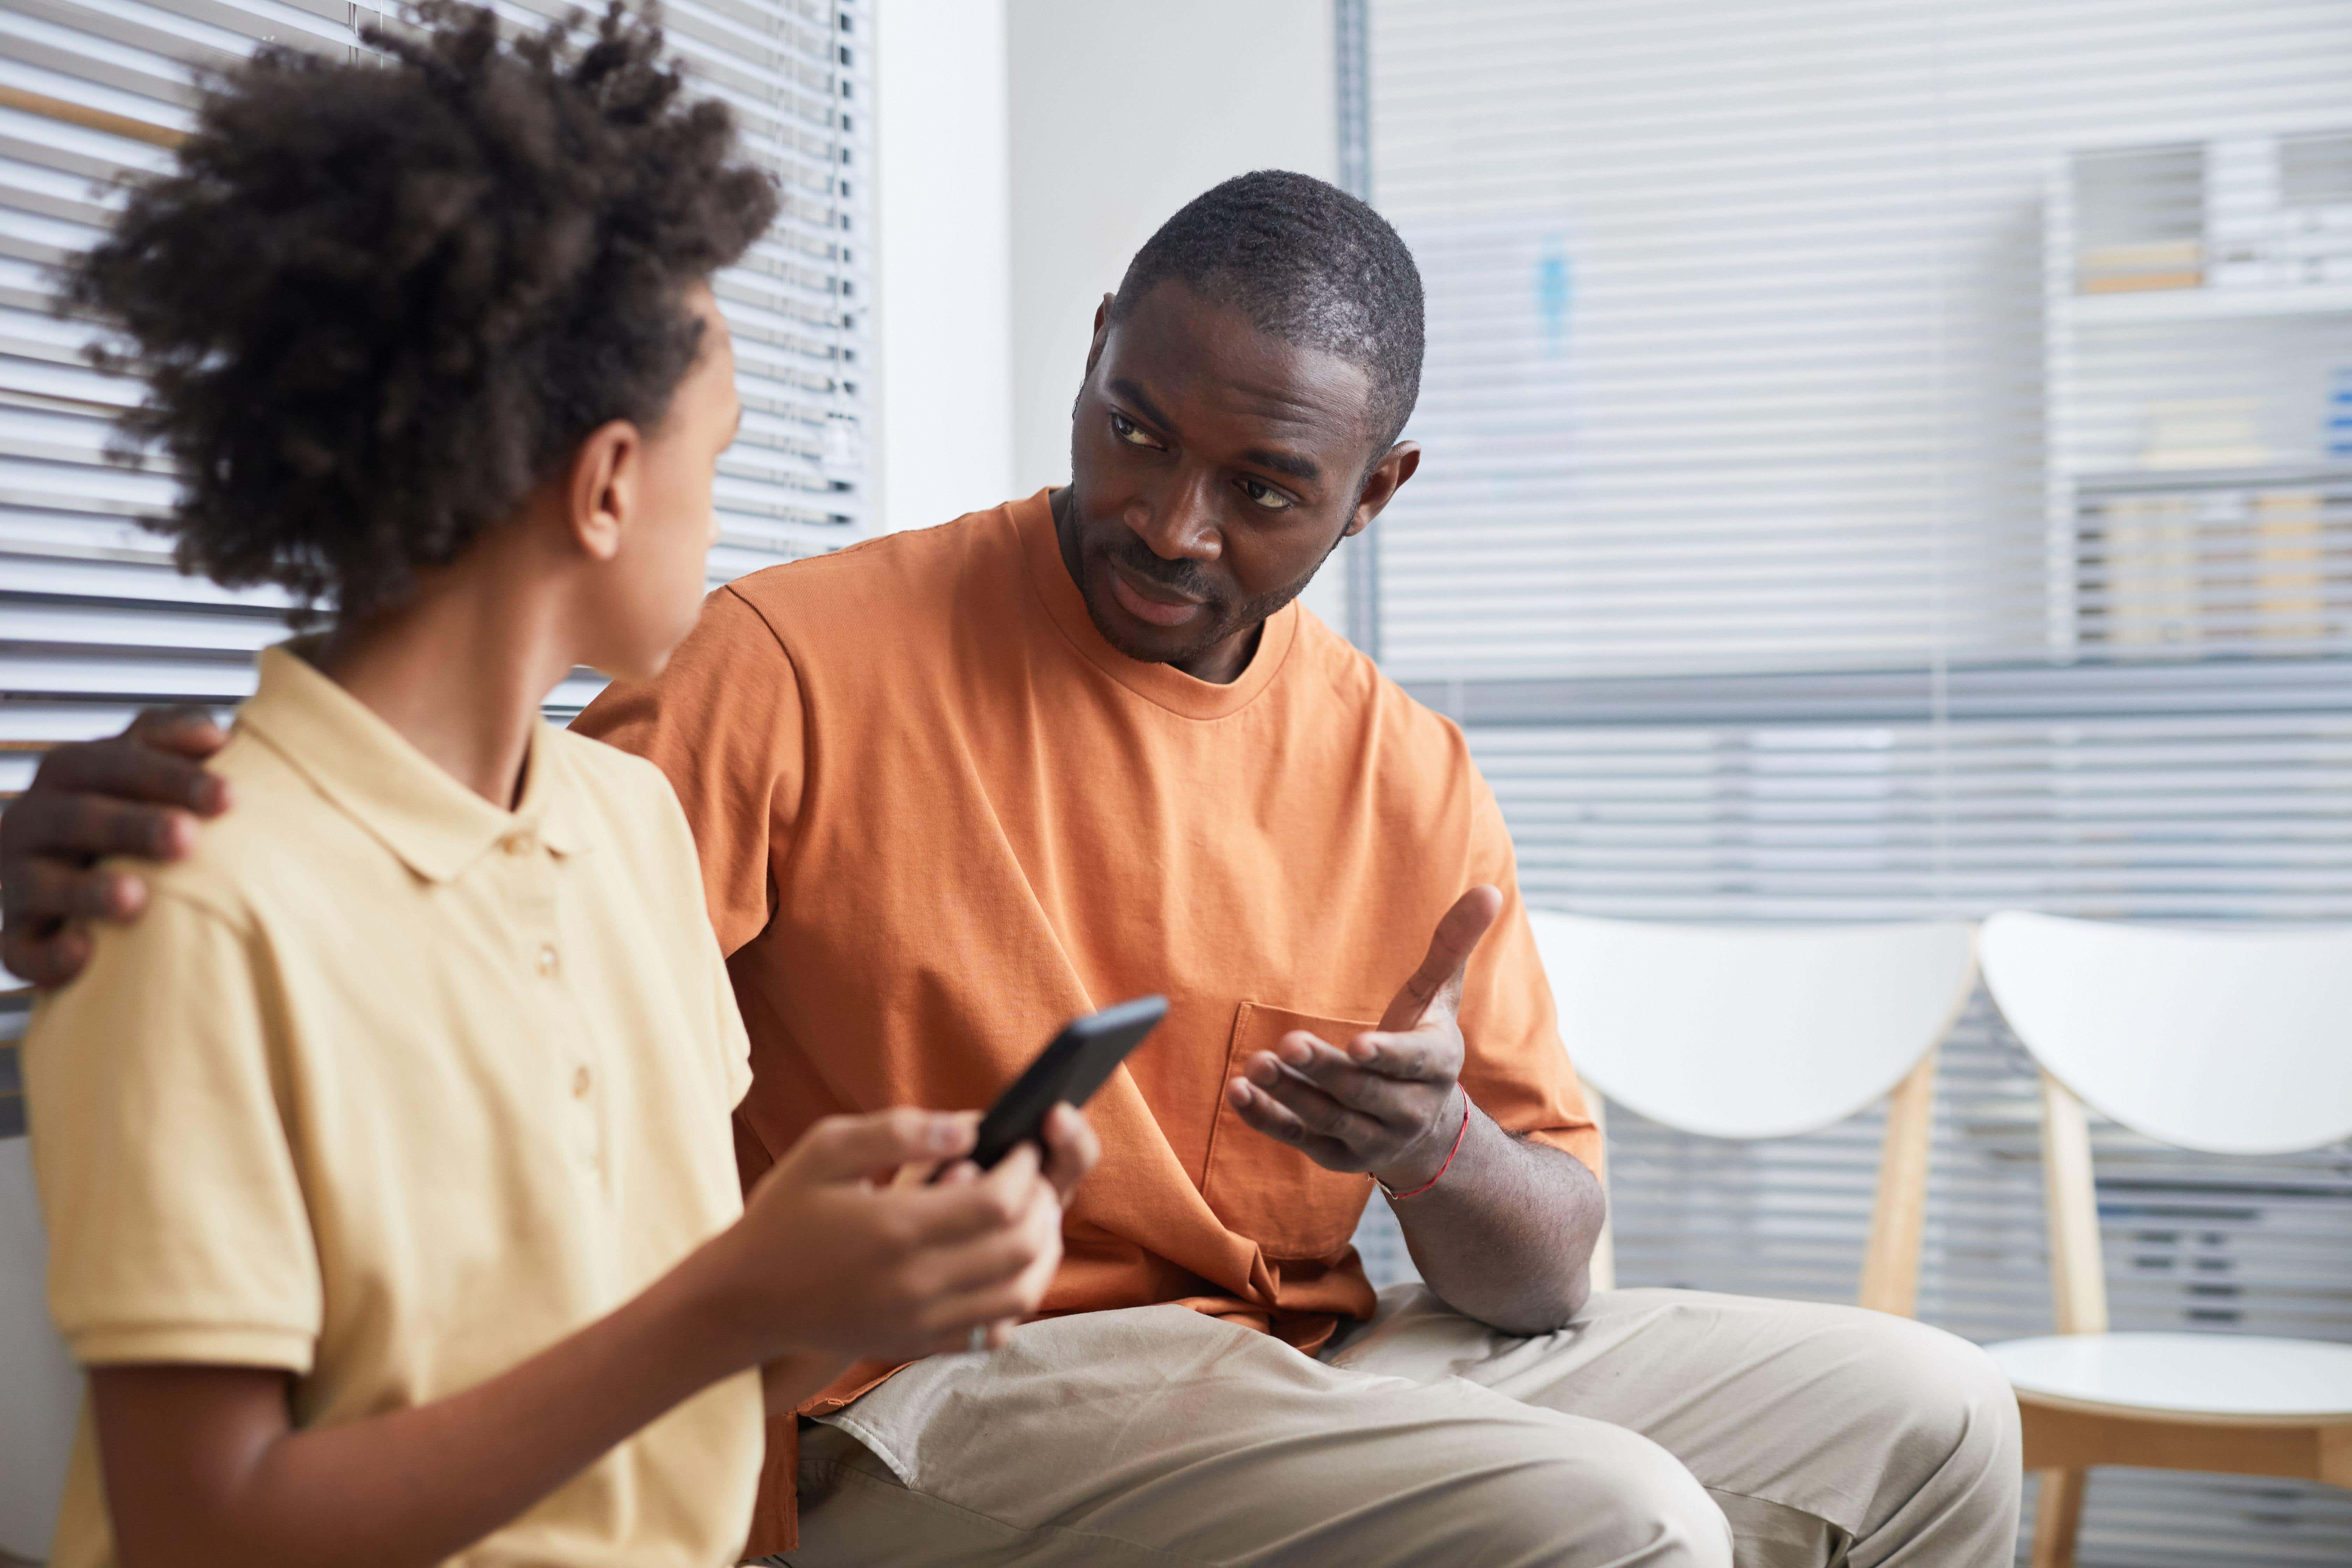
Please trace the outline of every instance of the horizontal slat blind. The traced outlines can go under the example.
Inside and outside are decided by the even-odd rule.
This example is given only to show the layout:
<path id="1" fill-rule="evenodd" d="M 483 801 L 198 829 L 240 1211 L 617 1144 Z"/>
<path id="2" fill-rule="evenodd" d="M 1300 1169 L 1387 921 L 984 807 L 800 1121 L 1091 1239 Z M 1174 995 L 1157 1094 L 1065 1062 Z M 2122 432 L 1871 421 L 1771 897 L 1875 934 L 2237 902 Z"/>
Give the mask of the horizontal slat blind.
<path id="1" fill-rule="evenodd" d="M 80 355 L 90 328 L 47 313 L 47 269 L 94 238 L 110 204 L 93 183 L 162 164 L 171 135 L 188 123 L 187 67 L 228 62 L 264 40 L 346 53 L 376 11 L 329 0 L 20 0 L 0 16 L 0 794 L 20 787 L 39 748 L 57 740 L 111 731 L 136 704 L 164 700 L 232 702 L 249 688 L 250 651 L 278 636 L 278 595 L 227 594 L 178 576 L 141 521 L 169 505 L 173 479 L 161 468 L 125 470 L 103 460 L 107 418 L 136 399 L 136 388 L 92 372 Z M 669 38 L 702 89 L 734 108 L 750 153 L 779 176 L 784 208 L 770 236 L 716 281 L 734 334 L 746 414 L 741 437 L 720 461 L 715 581 L 852 541 L 865 531 L 871 489 L 865 450 L 868 278 L 868 31 L 863 0 L 679 0 L 664 10 Z M 520 25 L 564 11 L 552 0 L 504 7 Z M 593 684 L 574 682 L 551 706 L 574 709 Z"/>
<path id="2" fill-rule="evenodd" d="M 103 183 L 164 164 L 172 140 L 190 123 L 189 68 L 230 63 L 265 41 L 341 55 L 360 49 L 356 32 L 385 14 L 341 0 L 14 0 L 0 8 L 0 805 L 24 787 L 43 752 L 58 742 L 115 731 L 140 705 L 180 700 L 229 707 L 251 689 L 253 651 L 282 636 L 283 595 L 267 591 L 231 594 L 178 574 L 142 521 L 169 506 L 173 479 L 162 465 L 123 469 L 104 457 L 109 420 L 137 399 L 137 387 L 91 370 L 81 353 L 92 327 L 49 313 L 49 269 L 97 237 L 113 203 Z M 740 437 L 721 459 L 716 490 L 721 533 L 710 563 L 713 582 L 852 542 L 867 531 L 872 489 L 867 455 L 871 103 L 869 0 L 668 0 L 665 27 L 699 90 L 722 97 L 736 111 L 749 153 L 777 175 L 784 199 L 777 224 L 740 263 L 714 280 L 734 337 L 745 414 Z M 21 1031 L 26 999 L 0 994 L 0 1136 L 22 1126 L 5 1042 Z M 574 713 L 599 684 L 584 671 L 552 694 L 551 714 Z M 556 0 L 500 5 L 518 26 L 563 13 Z"/>
<path id="3" fill-rule="evenodd" d="M 2319 0 L 2122 5 L 2119 0 L 1560 6 L 1519 0 L 1370 0 L 1371 190 L 1422 258 L 1431 300 L 1422 471 L 1381 523 L 1382 661 L 1425 701 L 1462 721 L 1511 822 L 1531 903 L 1642 919 L 1775 921 L 1978 917 L 2006 906 L 2138 921 L 2352 922 L 2352 10 Z M 2260 1162 L 2189 1157 L 2098 1127 L 2100 1203 L 2117 1324 L 2352 1339 L 2352 1147 Z M 1749 1146 L 1685 1138 L 1617 1109 L 1610 1129 L 1621 1279 L 1847 1300 L 1855 1291 L 1877 1153 L 1876 1111 L 1815 1137 Z M 1921 1316 L 1981 1340 L 2046 1331 L 2050 1322 L 2032 1065 L 1979 995 L 1944 1053 Z M 2265 1479 L 2102 1471 L 2093 1479 L 2082 1561 L 2106 1568 L 2352 1562 L 2352 1492 Z M 1392 1222 L 1377 1205 L 1360 1237 L 1377 1279 L 1410 1277 Z"/>
<path id="4" fill-rule="evenodd" d="M 1428 282 L 1431 348 L 1414 436 L 1429 448 L 1423 471 L 1382 520 L 1384 659 L 1412 674 L 1605 674 L 1726 668 L 1874 666 L 2179 643 L 2183 554 L 2206 560 L 2190 637 L 2272 652 L 2347 646 L 2347 468 L 2326 437 L 2336 369 L 2352 363 L 2352 140 L 2279 131 L 2352 132 L 2352 12 L 2330 0 L 1829 5 L 1817 0 L 1614 7 L 1382 0 L 1371 6 L 1374 195 L 1415 247 Z M 2218 260 L 2233 223 L 2265 230 L 2259 249 L 2308 264 L 2247 276 Z M 2146 232 L 2196 249 L 2170 272 L 2119 270 Z M 2081 150 L 2189 140 L 2168 173 Z M 2092 213 L 2080 256 L 2070 239 L 2078 195 Z"/>

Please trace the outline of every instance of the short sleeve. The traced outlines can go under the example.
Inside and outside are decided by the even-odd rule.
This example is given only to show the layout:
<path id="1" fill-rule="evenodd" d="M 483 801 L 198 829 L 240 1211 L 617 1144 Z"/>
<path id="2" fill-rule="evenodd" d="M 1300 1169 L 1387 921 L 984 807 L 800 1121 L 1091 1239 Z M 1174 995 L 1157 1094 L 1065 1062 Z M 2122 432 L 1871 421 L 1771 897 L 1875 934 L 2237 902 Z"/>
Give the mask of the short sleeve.
<path id="1" fill-rule="evenodd" d="M 805 751 L 798 675 L 779 638 L 756 609 L 730 587 L 711 594 L 695 626 L 658 675 L 647 680 L 614 683 L 576 718 L 572 730 L 652 761 L 667 776 L 692 830 L 711 922 L 724 953 L 731 954 L 764 930 L 771 915 L 772 858 L 787 852 L 799 807 Z"/>
<path id="2" fill-rule="evenodd" d="M 726 1103 L 730 1110 L 741 1104 L 752 1083 L 749 1041 L 725 956 L 716 942 L 706 936 L 697 946 L 694 961 L 698 963 L 711 1007 L 711 1036 L 724 1070 Z M 688 826 L 674 800 L 667 804 L 667 819 L 673 828 L 681 877 L 691 881 L 697 859 Z"/>
<path id="3" fill-rule="evenodd" d="M 33 1157 L 48 1237 L 48 1292 L 53 1315 L 76 1358 L 86 1365 L 146 1363 L 259 1366 L 307 1373 L 321 1323 L 320 1262 L 289 1135 L 282 1058 L 252 946 L 223 916 L 162 889 L 135 923 L 100 929 L 91 963 L 75 982 L 40 1003 L 23 1046 Z"/>
<path id="4" fill-rule="evenodd" d="M 714 951 L 712 968 L 714 974 L 714 1004 L 719 1051 L 726 1068 L 729 1108 L 739 1107 L 752 1085 L 748 1037 L 725 965 Z"/>
<path id="5" fill-rule="evenodd" d="M 1462 1080 L 1476 1104 L 1506 1131 L 1552 1145 L 1576 1156 L 1597 1173 L 1602 1168 L 1602 1142 L 1558 1031 L 1556 1010 L 1517 885 L 1515 856 L 1506 824 L 1490 790 L 1473 768 L 1470 782 L 1470 862 L 1463 886 L 1492 882 L 1505 895 L 1501 914 L 1474 956 L 1466 974 L 1461 1017 L 1467 1054 Z"/>

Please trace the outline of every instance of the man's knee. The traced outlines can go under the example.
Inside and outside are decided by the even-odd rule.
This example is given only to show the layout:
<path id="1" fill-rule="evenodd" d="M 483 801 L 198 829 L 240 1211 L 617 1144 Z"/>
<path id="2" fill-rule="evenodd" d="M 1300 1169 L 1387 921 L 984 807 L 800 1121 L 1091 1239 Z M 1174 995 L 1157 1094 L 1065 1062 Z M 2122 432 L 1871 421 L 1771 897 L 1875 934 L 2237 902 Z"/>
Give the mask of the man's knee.
<path id="1" fill-rule="evenodd" d="M 1691 1472 L 1665 1450 L 1644 1439 L 1637 1439 L 1643 1452 L 1638 1461 L 1626 1455 L 1614 1459 L 1603 1513 L 1611 1539 L 1604 1542 L 1604 1553 L 1580 1561 L 1717 1568 L 1729 1568 L 1734 1552 L 1730 1529 L 1719 1508 Z"/>
<path id="2" fill-rule="evenodd" d="M 1912 1321 L 1874 1313 L 1859 1313 L 1868 1328 L 1860 1337 L 1866 1363 L 1855 1368 L 1856 1393 L 1866 1400 L 1891 1458 L 1906 1455 L 1912 1463 L 1896 1467 L 1955 1478 L 1979 1478 L 2013 1489 L 2021 1479 L 2020 1421 L 2014 1394 L 2004 1374 L 1980 1348 L 1950 1333 Z"/>
<path id="3" fill-rule="evenodd" d="M 1492 1471 L 1459 1502 L 1480 1521 L 1486 1554 L 1475 1559 L 1547 1568 L 1589 1568 L 1600 1564 L 1645 1568 L 1729 1568 L 1733 1559 L 1730 1528 L 1711 1496 L 1683 1464 L 1653 1441 L 1622 1429 L 1588 1427 L 1557 1448 L 1538 1445 Z"/>

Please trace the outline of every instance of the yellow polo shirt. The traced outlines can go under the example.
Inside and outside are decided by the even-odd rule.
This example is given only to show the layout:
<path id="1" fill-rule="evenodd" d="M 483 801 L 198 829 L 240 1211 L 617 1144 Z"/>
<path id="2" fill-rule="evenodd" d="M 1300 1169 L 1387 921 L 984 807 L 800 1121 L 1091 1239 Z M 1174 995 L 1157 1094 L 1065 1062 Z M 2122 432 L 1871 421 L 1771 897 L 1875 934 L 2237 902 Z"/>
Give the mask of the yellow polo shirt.
<path id="1" fill-rule="evenodd" d="M 347 1422 L 437 1399 L 482 1382 L 619 1306 L 740 1213 L 729 1113 L 749 1085 L 746 1039 L 710 926 L 688 827 L 664 776 L 648 763 L 548 726 L 535 731 L 520 809 L 502 812 L 463 787 L 291 650 L 262 654 L 260 685 L 216 764 L 236 798 L 189 860 L 152 874 L 152 906 L 136 923 L 102 930 L 86 973 L 39 1005 L 23 1047 L 34 1156 L 50 1240 L 49 1299 L 61 1331 L 82 1363 L 213 1363 L 286 1369 L 299 1426 Z M 468 1568 L 731 1563 L 746 1533 L 762 1452 L 760 1382 L 747 1371 L 677 1407 L 456 1562 Z M 85 1411 L 55 1548 L 55 1568 L 89 1568 L 112 1562 L 94 1436 Z"/>

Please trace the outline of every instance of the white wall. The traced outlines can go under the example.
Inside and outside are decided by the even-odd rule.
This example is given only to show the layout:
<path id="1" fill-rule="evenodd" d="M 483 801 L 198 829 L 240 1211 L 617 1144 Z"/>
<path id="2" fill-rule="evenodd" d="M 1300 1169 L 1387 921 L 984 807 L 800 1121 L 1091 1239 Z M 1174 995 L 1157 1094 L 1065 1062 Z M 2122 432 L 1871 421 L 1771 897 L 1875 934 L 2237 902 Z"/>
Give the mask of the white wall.
<path id="1" fill-rule="evenodd" d="M 1338 164 L 1332 0 L 1006 0 L 1010 45 L 1013 478 L 1022 492 L 1068 478 L 1069 408 L 1081 376 L 1094 312 L 1103 294 L 1115 289 L 1133 252 L 1183 203 L 1228 176 L 1257 168 L 1282 167 L 1331 179 Z M 1306 604 L 1336 627 L 1345 627 L 1343 574 L 1337 558 L 1308 590 Z"/>
<path id="2" fill-rule="evenodd" d="M 1010 32 L 1015 482 L 1024 490 L 1067 479 L 1068 409 L 1081 375 L 1093 313 L 1103 293 L 1115 289 L 1134 250 L 1184 202 L 1233 174 L 1277 166 L 1331 179 L 1337 167 L 1331 0 L 1006 0 Z"/>
<path id="3" fill-rule="evenodd" d="M 879 0 L 876 7 L 877 187 L 880 531 L 928 526 L 1014 496 L 1013 414 L 1007 41 L 1004 0 Z"/>
<path id="4" fill-rule="evenodd" d="M 1093 311 L 1144 240 L 1183 203 L 1234 173 L 1280 166 L 1331 179 L 1337 165 L 1331 0 L 877 0 L 881 510 L 885 527 L 922 526 L 1067 479 L 1068 408 L 1081 375 Z M 1345 600 L 1337 563 L 1309 591 L 1308 604 L 1338 626 Z"/>

